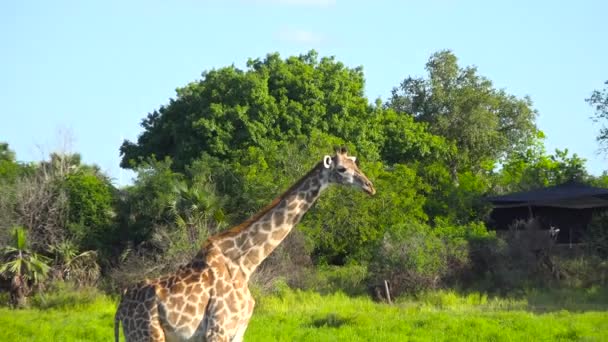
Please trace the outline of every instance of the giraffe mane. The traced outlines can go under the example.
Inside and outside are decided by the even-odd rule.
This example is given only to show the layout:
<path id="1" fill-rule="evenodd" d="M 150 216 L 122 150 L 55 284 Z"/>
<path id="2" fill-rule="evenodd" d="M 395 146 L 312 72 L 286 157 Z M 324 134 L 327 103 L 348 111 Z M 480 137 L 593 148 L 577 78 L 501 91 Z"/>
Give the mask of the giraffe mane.
<path id="1" fill-rule="evenodd" d="M 203 247 L 204 248 L 208 246 L 211 243 L 226 237 L 233 237 L 251 225 L 274 208 L 293 190 L 298 187 L 313 173 L 320 169 L 323 165 L 323 161 L 321 161 L 294 184 L 280 195 L 275 198 L 272 202 L 264 207 L 255 214 L 236 226 L 208 238 Z"/>

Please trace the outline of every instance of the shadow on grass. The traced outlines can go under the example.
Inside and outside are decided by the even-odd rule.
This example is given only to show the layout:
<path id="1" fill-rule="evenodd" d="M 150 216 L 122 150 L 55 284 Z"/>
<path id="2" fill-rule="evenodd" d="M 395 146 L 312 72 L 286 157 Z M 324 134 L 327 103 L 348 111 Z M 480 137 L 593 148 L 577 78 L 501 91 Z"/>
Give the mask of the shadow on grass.
<path id="1" fill-rule="evenodd" d="M 525 294 L 528 304 L 528 310 L 541 313 L 548 312 L 566 310 L 574 312 L 597 311 L 608 311 L 608 288 L 595 286 L 585 289 L 536 289 L 529 291 Z"/>
<path id="2" fill-rule="evenodd" d="M 314 319 L 308 324 L 305 325 L 310 326 L 316 328 L 339 328 L 352 322 L 352 318 L 348 318 L 342 317 L 334 313 L 331 313 L 321 318 Z"/>

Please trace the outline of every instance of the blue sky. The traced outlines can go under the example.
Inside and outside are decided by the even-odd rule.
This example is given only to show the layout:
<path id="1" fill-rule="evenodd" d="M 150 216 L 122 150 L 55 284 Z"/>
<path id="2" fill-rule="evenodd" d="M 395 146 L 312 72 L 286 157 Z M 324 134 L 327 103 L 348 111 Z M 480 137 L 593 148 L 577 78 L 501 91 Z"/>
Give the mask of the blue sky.
<path id="1" fill-rule="evenodd" d="M 0 141 L 7 141 L 22 161 L 38 160 L 64 144 L 59 136 L 72 136 L 71 150 L 82 153 L 85 162 L 98 164 L 121 184 L 127 183 L 132 174 L 120 171 L 118 150 L 123 138 L 135 140 L 141 131 L 140 120 L 174 96 L 176 88 L 199 78 L 202 71 L 233 64 L 243 68 L 246 60 L 277 51 L 283 56 L 300 54 L 314 48 L 322 55 L 332 55 L 349 66 L 363 66 L 366 78 L 366 93 L 371 102 L 378 97 L 386 100 L 391 89 L 408 75 L 423 76 L 425 63 L 431 54 L 441 49 L 453 49 L 462 65 L 474 65 L 499 88 L 517 96 L 530 95 L 539 114 L 537 124 L 547 135 L 546 144 L 548 151 L 566 148 L 588 160 L 587 167 L 594 175 L 608 169 L 606 159 L 596 154 L 598 147 L 595 139 L 598 129 L 589 118 L 593 111 L 584 101 L 594 89 L 600 89 L 608 78 L 608 25 L 606 21 L 608 1 L 475 1 L 435 0 L 419 1 L 267 0 L 27 1 L 3 1 L 0 5 Z"/>

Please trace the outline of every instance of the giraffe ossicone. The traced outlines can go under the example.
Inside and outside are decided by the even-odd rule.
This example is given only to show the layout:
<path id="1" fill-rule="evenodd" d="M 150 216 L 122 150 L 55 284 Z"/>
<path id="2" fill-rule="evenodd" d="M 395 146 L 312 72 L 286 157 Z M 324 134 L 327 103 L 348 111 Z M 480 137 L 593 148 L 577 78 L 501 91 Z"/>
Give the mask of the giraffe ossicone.
<path id="1" fill-rule="evenodd" d="M 178 268 L 175 273 L 153 280 L 146 280 L 127 289 L 123 294 L 115 316 L 115 340 L 119 339 L 119 323 L 123 324 L 123 331 L 127 341 L 241 341 L 253 312 L 255 302 L 248 288 L 250 276 L 260 264 L 283 240 L 329 185 L 334 184 L 357 187 L 373 196 L 376 191 L 372 183 L 359 169 L 355 162 L 356 158 L 347 155 L 346 148 L 336 150 L 334 157 L 327 155 L 301 179 L 259 212 L 241 224 L 209 238 L 190 262 Z"/>

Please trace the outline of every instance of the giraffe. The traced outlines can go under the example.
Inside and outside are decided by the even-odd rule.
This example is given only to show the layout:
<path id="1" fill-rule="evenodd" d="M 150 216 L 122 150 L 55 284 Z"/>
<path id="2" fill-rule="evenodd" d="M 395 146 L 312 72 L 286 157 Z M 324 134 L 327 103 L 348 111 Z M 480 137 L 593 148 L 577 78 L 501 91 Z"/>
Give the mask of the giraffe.
<path id="1" fill-rule="evenodd" d="M 127 341 L 241 341 L 253 312 L 255 302 L 248 288 L 249 278 L 262 261 L 278 246 L 329 185 L 336 184 L 354 186 L 373 196 L 376 191 L 372 183 L 358 168 L 355 157 L 348 155 L 345 148 L 337 149 L 334 156 L 327 155 L 301 179 L 259 212 L 239 225 L 209 238 L 190 262 L 180 267 L 172 274 L 153 280 L 145 280 L 124 291 L 115 316 L 115 340 L 119 341 L 119 323 L 123 324 L 123 331 Z"/>

